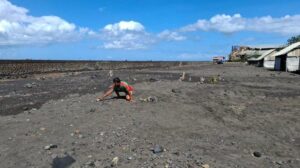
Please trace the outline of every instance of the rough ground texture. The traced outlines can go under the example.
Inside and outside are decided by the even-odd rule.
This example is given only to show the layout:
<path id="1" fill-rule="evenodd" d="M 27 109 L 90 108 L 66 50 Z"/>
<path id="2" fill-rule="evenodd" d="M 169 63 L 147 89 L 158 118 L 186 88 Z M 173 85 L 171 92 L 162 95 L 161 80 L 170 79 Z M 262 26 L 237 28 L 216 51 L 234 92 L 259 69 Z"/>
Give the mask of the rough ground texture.
<path id="1" fill-rule="evenodd" d="M 260 68 L 238 64 L 211 65 L 205 62 L 203 65 L 141 70 L 114 71 L 114 75 L 126 80 L 135 87 L 135 102 L 130 103 L 120 99 L 108 99 L 102 102 L 95 102 L 96 98 L 110 82 L 107 71 L 95 71 L 91 72 L 32 75 L 24 79 L 0 81 L 0 102 L 1 108 L 0 115 L 0 168 L 51 167 L 55 168 L 64 167 L 108 167 L 112 166 L 126 168 L 170 167 L 175 168 L 196 167 L 225 168 L 237 167 L 256 168 L 300 168 L 300 76 L 295 74 L 267 71 Z M 154 102 L 140 101 L 150 96 L 155 97 Z M 178 80 L 183 72 L 187 73 L 183 81 Z"/>

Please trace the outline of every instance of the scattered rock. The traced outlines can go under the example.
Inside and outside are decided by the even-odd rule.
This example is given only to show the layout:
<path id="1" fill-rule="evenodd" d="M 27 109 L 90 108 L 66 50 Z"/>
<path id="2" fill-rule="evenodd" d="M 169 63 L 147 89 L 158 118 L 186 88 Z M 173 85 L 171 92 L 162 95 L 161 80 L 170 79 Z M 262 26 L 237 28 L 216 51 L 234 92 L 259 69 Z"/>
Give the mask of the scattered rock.
<path id="1" fill-rule="evenodd" d="M 41 131 L 45 131 L 47 129 L 43 127 L 40 128 Z"/>
<path id="2" fill-rule="evenodd" d="M 149 80 L 150 82 L 154 82 L 158 81 L 158 80 L 154 78 L 150 78 Z"/>
<path id="3" fill-rule="evenodd" d="M 51 144 L 44 147 L 45 150 L 48 150 L 59 147 L 56 145 Z"/>
<path id="4" fill-rule="evenodd" d="M 154 96 L 149 96 L 147 99 L 148 102 L 157 102 L 158 100 L 158 98 Z"/>
<path id="5" fill-rule="evenodd" d="M 205 78 L 203 77 L 200 78 L 200 82 L 202 85 L 205 81 Z"/>
<path id="6" fill-rule="evenodd" d="M 84 164 L 87 166 L 94 167 L 95 165 L 96 164 L 92 161 L 89 161 Z"/>
<path id="7" fill-rule="evenodd" d="M 55 157 L 53 160 L 52 164 L 52 168 L 66 168 L 73 164 L 76 160 L 72 157 L 68 155 L 66 155 L 62 157 Z"/>
<path id="8" fill-rule="evenodd" d="M 219 82 L 218 77 L 214 76 L 210 78 L 209 83 L 212 84 L 217 84 Z"/>
<path id="9" fill-rule="evenodd" d="M 163 147 L 159 145 L 155 145 L 153 149 L 152 150 L 153 153 L 156 154 L 162 153 L 164 150 L 164 148 Z"/>
<path id="10" fill-rule="evenodd" d="M 137 81 L 137 79 L 133 77 L 129 77 L 130 80 L 133 81 Z"/>
<path id="11" fill-rule="evenodd" d="M 101 167 L 101 165 L 102 165 L 100 161 L 95 161 L 94 163 L 95 167 Z"/>
<path id="12" fill-rule="evenodd" d="M 110 70 L 108 74 L 109 77 L 113 77 L 113 70 Z"/>
<path id="13" fill-rule="evenodd" d="M 257 157 L 261 157 L 263 155 L 259 152 L 255 151 L 254 153 L 253 151 L 253 156 Z"/>
<path id="14" fill-rule="evenodd" d="M 96 109 L 95 108 L 91 108 L 90 111 L 92 113 L 96 111 Z"/>
<path id="15" fill-rule="evenodd" d="M 23 107 L 24 112 L 25 111 L 29 109 L 26 105 L 25 107 Z"/>
<path id="16" fill-rule="evenodd" d="M 45 80 L 47 78 L 43 77 L 40 77 L 40 80 Z"/>
<path id="17" fill-rule="evenodd" d="M 25 75 L 21 75 L 21 78 L 27 78 L 27 75 L 23 74 Z"/>
<path id="18" fill-rule="evenodd" d="M 158 102 L 158 98 L 154 96 L 148 96 L 150 97 L 143 99 L 144 98 L 140 98 L 140 101 L 145 102 Z"/>
<path id="19" fill-rule="evenodd" d="M 127 159 L 128 160 L 132 160 L 133 159 L 130 155 Z"/>
<path id="20" fill-rule="evenodd" d="M 176 93 L 181 93 L 181 90 L 177 89 L 171 89 L 171 92 Z"/>
<path id="21" fill-rule="evenodd" d="M 27 88 L 32 88 L 34 86 L 32 84 L 28 83 L 23 86 Z"/>
<path id="22" fill-rule="evenodd" d="M 186 73 L 184 71 L 179 79 L 179 81 L 183 81 L 185 78 Z"/>
<path id="23" fill-rule="evenodd" d="M 118 165 L 119 159 L 118 157 L 114 157 L 111 162 L 111 166 L 114 167 Z"/>
<path id="24" fill-rule="evenodd" d="M 209 164 L 206 164 L 202 165 L 202 168 L 209 168 L 210 167 Z"/>

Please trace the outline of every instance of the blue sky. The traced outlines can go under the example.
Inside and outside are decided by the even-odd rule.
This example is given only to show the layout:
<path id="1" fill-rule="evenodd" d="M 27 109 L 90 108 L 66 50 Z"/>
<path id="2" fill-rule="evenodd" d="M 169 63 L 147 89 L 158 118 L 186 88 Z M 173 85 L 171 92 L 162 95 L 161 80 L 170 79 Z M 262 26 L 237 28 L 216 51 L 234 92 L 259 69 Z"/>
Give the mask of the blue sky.
<path id="1" fill-rule="evenodd" d="M 0 59 L 74 59 L 99 60 L 210 60 L 212 56 L 219 55 L 227 56 L 230 52 L 232 45 L 258 45 L 263 46 L 284 44 L 290 36 L 300 34 L 300 1 L 292 0 L 284 2 L 280 0 L 245 0 L 241 1 L 229 0 L 188 0 L 164 0 L 88 0 L 63 0 L 0 0 Z"/>

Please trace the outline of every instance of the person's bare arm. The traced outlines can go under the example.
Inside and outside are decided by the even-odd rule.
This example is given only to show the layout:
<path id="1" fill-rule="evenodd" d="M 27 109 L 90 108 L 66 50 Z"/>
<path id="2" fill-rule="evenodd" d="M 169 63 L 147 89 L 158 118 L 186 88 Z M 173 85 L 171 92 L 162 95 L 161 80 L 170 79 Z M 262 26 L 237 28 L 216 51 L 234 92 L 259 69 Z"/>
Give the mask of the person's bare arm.
<path id="1" fill-rule="evenodd" d="M 105 100 L 103 99 L 109 96 L 113 93 L 114 88 L 114 84 L 112 84 L 105 93 L 101 96 L 97 98 L 97 101 Z"/>

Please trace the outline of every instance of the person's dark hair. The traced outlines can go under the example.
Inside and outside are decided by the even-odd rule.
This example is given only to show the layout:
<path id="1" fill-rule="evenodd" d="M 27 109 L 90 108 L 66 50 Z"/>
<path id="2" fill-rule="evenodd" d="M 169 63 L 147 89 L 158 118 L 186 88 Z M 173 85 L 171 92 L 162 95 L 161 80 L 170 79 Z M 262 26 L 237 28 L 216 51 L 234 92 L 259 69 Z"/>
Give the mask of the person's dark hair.
<path id="1" fill-rule="evenodd" d="M 117 77 L 113 79 L 113 82 L 116 83 L 120 83 L 121 82 L 120 78 Z"/>

